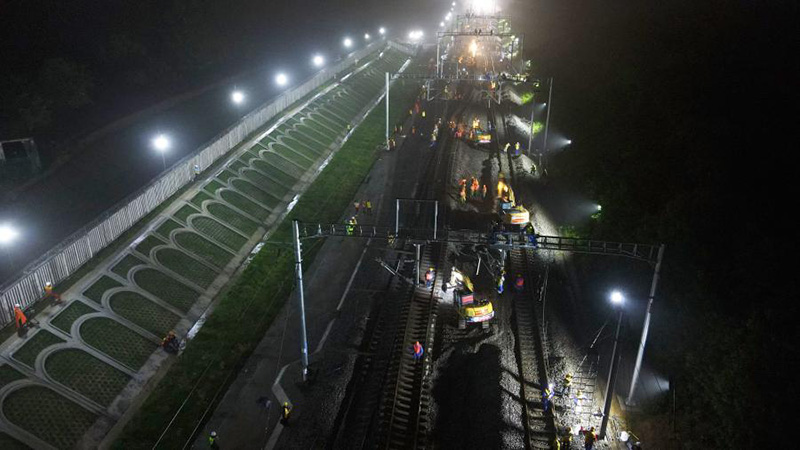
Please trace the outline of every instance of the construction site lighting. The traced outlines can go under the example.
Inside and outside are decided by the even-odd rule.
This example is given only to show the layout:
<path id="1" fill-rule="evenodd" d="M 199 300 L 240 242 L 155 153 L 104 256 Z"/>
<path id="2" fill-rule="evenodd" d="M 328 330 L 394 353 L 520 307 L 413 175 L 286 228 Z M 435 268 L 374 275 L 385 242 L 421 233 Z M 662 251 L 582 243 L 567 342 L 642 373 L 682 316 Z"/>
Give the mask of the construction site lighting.
<path id="1" fill-rule="evenodd" d="M 243 103 L 245 98 L 244 93 L 238 90 L 234 90 L 231 95 L 231 99 L 233 103 L 238 105 Z"/>
<path id="2" fill-rule="evenodd" d="M 10 225 L 6 224 L 2 224 L 0 227 L 0 245 L 6 245 L 12 242 L 18 237 L 19 233 Z"/>
<path id="3" fill-rule="evenodd" d="M 152 144 L 155 149 L 161 152 L 164 152 L 169 149 L 171 145 L 171 141 L 167 136 L 163 134 L 159 134 L 152 140 Z"/>
<path id="4" fill-rule="evenodd" d="M 619 306 L 624 302 L 624 298 L 623 294 L 619 291 L 616 290 L 611 293 L 610 298 L 611 302 L 616 305 Z"/>
<path id="5" fill-rule="evenodd" d="M 382 35 L 384 35 L 386 31 L 384 27 L 380 27 L 379 29 L 379 33 Z"/>
<path id="6" fill-rule="evenodd" d="M 440 22 L 439 26 L 442 27 L 446 26 L 445 25 L 445 24 L 444 22 Z"/>
<path id="7" fill-rule="evenodd" d="M 365 40 L 369 40 L 370 39 L 370 35 L 367 33 L 365 33 L 364 38 Z"/>
<path id="8" fill-rule="evenodd" d="M 288 77 L 286 74 L 282 73 L 278 73 L 275 78 L 275 81 L 278 86 L 284 86 L 288 84 Z"/>
<path id="9" fill-rule="evenodd" d="M 470 43 L 469 50 L 471 55 L 474 59 L 476 57 L 478 50 L 478 46 L 476 41 L 474 40 Z"/>
<path id="10" fill-rule="evenodd" d="M 343 45 L 347 48 L 348 48 L 352 47 L 353 43 L 353 41 L 349 38 L 345 38 L 343 41 Z"/>
<path id="11" fill-rule="evenodd" d="M 320 67 L 325 64 L 324 63 L 324 57 L 318 54 L 313 56 L 312 61 L 315 67 Z"/>
<path id="12" fill-rule="evenodd" d="M 572 140 L 567 139 L 569 140 L 566 141 L 567 145 L 571 145 L 572 141 Z"/>
<path id="13" fill-rule="evenodd" d="M 455 7 L 456 6 L 456 2 L 452 2 L 452 6 Z"/>

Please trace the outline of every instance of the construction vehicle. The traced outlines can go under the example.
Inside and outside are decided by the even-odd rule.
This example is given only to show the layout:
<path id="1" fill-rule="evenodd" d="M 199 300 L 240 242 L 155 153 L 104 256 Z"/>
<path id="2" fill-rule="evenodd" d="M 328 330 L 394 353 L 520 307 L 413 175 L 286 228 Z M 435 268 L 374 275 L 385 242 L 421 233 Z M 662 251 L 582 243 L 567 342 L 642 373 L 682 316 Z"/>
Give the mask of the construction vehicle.
<path id="1" fill-rule="evenodd" d="M 464 290 L 456 290 L 454 297 L 454 302 L 458 310 L 459 317 L 458 324 L 459 329 L 466 329 L 467 323 L 480 323 L 483 329 L 488 329 L 490 325 L 489 321 L 494 317 L 494 312 L 492 302 L 486 299 L 475 300 L 475 293 Z"/>
<path id="2" fill-rule="evenodd" d="M 502 223 L 507 227 L 522 229 L 530 222 L 530 212 L 522 205 L 516 203 L 514 192 L 512 188 L 507 182 L 501 171 L 497 186 L 497 190 L 499 202 L 499 213 Z"/>
<path id="3" fill-rule="evenodd" d="M 474 287 L 470 278 L 462 273 L 454 267 L 451 273 L 451 277 L 448 285 L 454 288 L 454 303 L 459 312 L 458 329 L 466 329 L 467 323 L 480 323 L 483 329 L 489 329 L 489 322 L 494 316 L 494 312 L 492 303 L 486 299 L 475 301 Z"/>

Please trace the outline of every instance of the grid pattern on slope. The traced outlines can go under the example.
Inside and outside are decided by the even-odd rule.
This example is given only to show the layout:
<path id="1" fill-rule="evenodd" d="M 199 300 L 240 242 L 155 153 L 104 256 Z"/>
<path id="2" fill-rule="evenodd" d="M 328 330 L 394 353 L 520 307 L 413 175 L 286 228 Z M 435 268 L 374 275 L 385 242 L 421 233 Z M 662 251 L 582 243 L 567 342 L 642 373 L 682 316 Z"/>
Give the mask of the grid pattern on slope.
<path id="1" fill-rule="evenodd" d="M 115 294 L 110 298 L 109 303 L 111 308 L 116 314 L 149 331 L 157 336 L 164 336 L 178 322 L 179 317 L 171 312 L 154 303 L 137 293 L 129 291 L 122 291 Z"/>
<path id="2" fill-rule="evenodd" d="M 185 312 L 189 310 L 194 304 L 200 295 L 194 290 L 171 277 L 155 269 L 149 268 L 138 271 L 134 276 L 134 280 L 136 284 L 144 290 L 166 302 L 178 309 Z"/>
<path id="3" fill-rule="evenodd" d="M 50 389 L 40 386 L 32 386 L 13 391 L 5 400 L 3 404 L 3 412 L 9 421 L 33 434 L 57 448 L 73 448 L 96 420 L 97 416 Z"/>
<path id="4" fill-rule="evenodd" d="M 197 233 L 188 231 L 183 231 L 175 234 L 175 241 L 183 248 L 199 257 L 201 259 L 219 268 L 224 268 L 234 255 L 215 244 Z"/>
<path id="5" fill-rule="evenodd" d="M 129 376 L 123 372 L 105 363 L 87 352 L 77 349 L 64 349 L 56 352 L 48 356 L 45 365 L 48 374 L 61 383 L 104 406 L 109 405 L 130 380 Z"/>
<path id="6" fill-rule="evenodd" d="M 158 251 L 157 258 L 159 262 L 169 269 L 202 287 L 207 288 L 217 276 L 217 273 L 212 269 L 179 250 L 172 248 L 165 248 Z"/>
<path id="7" fill-rule="evenodd" d="M 220 223 L 206 216 L 195 218 L 192 224 L 194 228 L 206 236 L 217 242 L 222 244 L 231 249 L 238 251 L 246 244 L 248 239 L 231 230 Z"/>
<path id="8" fill-rule="evenodd" d="M 213 203 L 208 206 L 208 211 L 212 216 L 237 229 L 249 236 L 253 234 L 258 228 L 258 223 L 244 216 L 238 212 L 221 203 Z"/>
<path id="9" fill-rule="evenodd" d="M 83 294 L 86 297 L 98 303 L 100 303 L 104 292 L 110 289 L 122 286 L 122 284 L 108 276 L 104 275 L 91 285 Z"/>
<path id="10" fill-rule="evenodd" d="M 145 264 L 145 262 L 139 258 L 131 254 L 127 254 L 124 258 L 119 261 L 111 270 L 118 275 L 123 278 L 127 278 L 127 275 L 131 268 L 136 266 Z"/>
<path id="11" fill-rule="evenodd" d="M 138 370 L 156 349 L 157 345 L 131 330 L 118 322 L 106 317 L 97 317 L 88 320 L 81 325 L 80 333 L 83 341 L 92 347 L 134 370 Z"/>
<path id="12" fill-rule="evenodd" d="M 50 324 L 68 334 L 71 334 L 71 328 L 73 323 L 80 317 L 97 311 L 80 301 L 73 301 L 56 317 L 50 321 Z"/>
<path id="13" fill-rule="evenodd" d="M 33 368 L 36 358 L 41 351 L 50 346 L 64 342 L 64 340 L 45 330 L 40 330 L 34 335 L 30 339 L 12 355 L 14 359 L 32 368 Z"/>

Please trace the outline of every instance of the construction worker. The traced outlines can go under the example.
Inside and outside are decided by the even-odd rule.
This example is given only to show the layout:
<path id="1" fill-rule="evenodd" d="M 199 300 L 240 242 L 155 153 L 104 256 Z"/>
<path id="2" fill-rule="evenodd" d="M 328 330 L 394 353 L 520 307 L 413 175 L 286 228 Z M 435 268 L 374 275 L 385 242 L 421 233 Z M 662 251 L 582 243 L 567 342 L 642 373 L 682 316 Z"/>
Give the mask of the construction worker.
<path id="1" fill-rule="evenodd" d="M 45 295 L 45 299 L 49 298 L 53 298 L 56 304 L 61 304 L 62 302 L 61 296 L 57 293 L 54 290 L 53 286 L 51 282 L 46 282 L 45 286 L 44 287 Z"/>
<path id="2" fill-rule="evenodd" d="M 475 177 L 473 177 L 471 182 L 470 191 L 472 199 L 477 197 L 478 190 L 480 189 L 480 185 L 478 181 Z"/>
<path id="3" fill-rule="evenodd" d="M 291 413 L 291 408 L 288 402 L 284 402 L 282 406 L 282 415 L 280 423 L 281 422 L 284 426 L 288 426 L 289 424 L 289 420 Z"/>
<path id="4" fill-rule="evenodd" d="M 218 440 L 217 432 L 212 430 L 208 438 L 208 440 L 209 448 L 214 449 L 220 449 L 217 438 Z"/>
<path id="5" fill-rule="evenodd" d="M 417 340 L 413 346 L 413 356 L 415 360 L 420 360 L 422 357 L 424 353 L 424 349 L 420 342 L 418 341 Z"/>
<path id="6" fill-rule="evenodd" d="M 394 138 L 390 138 L 389 141 L 389 145 L 388 147 L 390 151 L 392 151 L 396 149 L 396 142 Z"/>
<path id="7" fill-rule="evenodd" d="M 367 215 L 372 215 L 372 204 L 370 200 L 366 200 L 364 203 L 365 208 Z"/>
<path id="8" fill-rule="evenodd" d="M 504 291 L 505 275 L 505 271 L 503 268 L 500 273 L 497 283 L 497 292 L 502 295 Z"/>
<path id="9" fill-rule="evenodd" d="M 595 428 L 592 426 L 587 430 L 582 427 L 581 426 L 580 433 L 584 435 L 584 450 L 592 450 L 598 438 L 595 432 Z"/>
<path id="10" fill-rule="evenodd" d="M 562 394 L 567 395 L 571 392 L 571 385 L 573 376 L 571 373 L 567 373 L 565 376 L 563 381 Z"/>
<path id="11" fill-rule="evenodd" d="M 387 241 L 388 245 L 392 247 L 394 247 L 396 239 L 394 233 L 389 232 L 388 234 Z"/>
<path id="12" fill-rule="evenodd" d="M 515 280 L 515 284 L 514 284 L 516 292 L 521 293 L 523 292 L 524 288 L 524 279 L 522 275 L 518 273 Z"/>
<path id="13" fill-rule="evenodd" d="M 360 212 L 359 211 L 361 205 L 361 202 L 357 201 L 356 200 L 353 204 L 355 209 L 355 213 L 356 215 Z"/>
<path id="14" fill-rule="evenodd" d="M 425 276 L 426 287 L 430 289 L 433 285 L 434 280 L 435 276 L 435 271 L 433 267 L 431 267 L 426 271 Z"/>
<path id="15" fill-rule="evenodd" d="M 537 236 L 535 232 L 535 230 L 531 222 L 530 223 L 529 221 L 524 230 L 525 235 L 527 236 L 528 242 L 529 244 L 535 248 L 537 248 L 538 244 L 537 243 Z"/>
<path id="16" fill-rule="evenodd" d="M 169 353 L 176 354 L 178 353 L 180 347 L 180 343 L 176 336 L 175 331 L 169 331 L 167 335 L 162 339 L 162 343 L 161 345 L 164 350 Z"/>
<path id="17" fill-rule="evenodd" d="M 347 132 L 351 131 L 351 127 L 352 128 L 350 123 L 349 122 L 346 126 L 346 128 Z"/>
<path id="18" fill-rule="evenodd" d="M 460 189 L 459 195 L 460 201 L 462 204 L 467 202 L 466 186 L 462 186 Z"/>
<path id="19" fill-rule="evenodd" d="M 520 143 L 518 140 L 515 145 L 515 156 L 519 156 L 520 152 Z"/>
<path id="20" fill-rule="evenodd" d="M 20 304 L 15 304 L 14 309 L 15 320 L 15 324 L 19 337 L 24 337 L 27 332 L 27 318 L 24 313 L 22 309 Z"/>
<path id="21" fill-rule="evenodd" d="M 355 229 L 355 225 L 357 225 L 357 222 L 355 216 L 354 216 L 350 218 L 346 227 L 346 231 L 348 235 L 353 235 L 353 233 Z"/>
<path id="22" fill-rule="evenodd" d="M 425 118 L 426 116 L 426 111 L 424 110 L 422 110 L 421 115 L 422 118 Z"/>
<path id="23" fill-rule="evenodd" d="M 506 143 L 503 149 L 503 153 L 506 153 L 506 155 L 510 146 L 510 143 Z"/>
<path id="24" fill-rule="evenodd" d="M 570 449 L 572 440 L 571 427 L 567 427 L 564 434 L 560 437 L 560 442 L 561 448 L 566 449 Z"/>
<path id="25" fill-rule="evenodd" d="M 554 397 L 554 390 L 551 382 L 542 392 L 542 399 L 543 409 L 545 413 L 549 411 L 552 405 L 552 401 Z"/>
<path id="26" fill-rule="evenodd" d="M 485 184 L 483 184 L 482 189 L 482 198 L 485 199 L 487 195 L 487 185 Z"/>

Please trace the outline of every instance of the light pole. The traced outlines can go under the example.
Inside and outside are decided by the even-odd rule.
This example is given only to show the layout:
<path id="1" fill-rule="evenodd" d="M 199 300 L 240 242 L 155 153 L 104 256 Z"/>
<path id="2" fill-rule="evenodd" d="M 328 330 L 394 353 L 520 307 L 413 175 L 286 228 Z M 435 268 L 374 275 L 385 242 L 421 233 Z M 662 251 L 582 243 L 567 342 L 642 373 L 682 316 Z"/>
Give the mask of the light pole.
<path id="1" fill-rule="evenodd" d="M 163 134 L 159 134 L 152 140 L 152 144 L 155 149 L 160 153 L 162 157 L 163 169 L 166 170 L 165 152 L 171 147 L 171 143 L 169 138 Z"/>
<path id="2" fill-rule="evenodd" d="M 9 267 L 13 267 L 13 263 L 11 255 L 9 248 L 11 244 L 15 241 L 19 234 L 11 225 L 5 224 L 0 224 L 0 244 L 4 249 L 6 256 L 8 260 Z"/>
<path id="3" fill-rule="evenodd" d="M 613 348 L 611 356 L 611 363 L 607 382 L 602 420 L 599 434 L 601 438 L 605 438 L 613 398 L 614 388 L 618 367 L 617 350 L 623 314 L 623 310 L 624 296 L 618 291 L 612 291 L 610 298 L 611 302 L 619 311 L 618 319 Z"/>
<path id="4" fill-rule="evenodd" d="M 283 87 L 287 85 L 288 83 L 288 77 L 286 74 L 282 73 L 278 73 L 275 78 L 275 81 L 278 86 Z"/>

